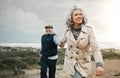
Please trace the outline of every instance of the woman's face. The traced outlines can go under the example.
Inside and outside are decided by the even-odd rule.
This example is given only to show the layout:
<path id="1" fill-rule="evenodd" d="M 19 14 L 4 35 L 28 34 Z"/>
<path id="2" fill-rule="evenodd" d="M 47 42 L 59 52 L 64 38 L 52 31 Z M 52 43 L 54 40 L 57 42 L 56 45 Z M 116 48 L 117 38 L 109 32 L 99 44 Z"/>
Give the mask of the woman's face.
<path id="1" fill-rule="evenodd" d="M 83 15 L 81 11 L 79 10 L 75 10 L 74 12 L 73 10 L 72 19 L 72 20 L 75 26 L 79 26 L 82 22 L 83 18 Z"/>

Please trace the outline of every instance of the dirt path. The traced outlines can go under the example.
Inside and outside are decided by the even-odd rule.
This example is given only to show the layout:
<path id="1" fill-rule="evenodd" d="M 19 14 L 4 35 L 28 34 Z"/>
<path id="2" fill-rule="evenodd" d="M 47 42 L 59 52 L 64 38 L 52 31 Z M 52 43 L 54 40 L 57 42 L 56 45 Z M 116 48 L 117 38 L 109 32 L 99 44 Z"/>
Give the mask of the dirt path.
<path id="1" fill-rule="evenodd" d="M 104 64 L 106 64 L 104 66 L 105 70 L 105 74 L 107 78 L 120 78 L 120 60 L 118 59 L 119 60 L 115 59 L 117 60 L 104 60 Z M 30 78 L 40 78 L 40 74 L 39 76 L 40 72 L 40 70 L 38 69 L 32 69 L 34 70 L 30 70 L 25 73 L 31 76 L 28 77 Z M 64 77 L 60 77 L 65 75 L 62 71 L 62 66 L 57 66 L 56 78 L 62 78 Z M 95 68 L 95 64 L 93 64 L 93 68 Z M 93 63 L 94 63 L 94 62 L 93 61 Z"/>

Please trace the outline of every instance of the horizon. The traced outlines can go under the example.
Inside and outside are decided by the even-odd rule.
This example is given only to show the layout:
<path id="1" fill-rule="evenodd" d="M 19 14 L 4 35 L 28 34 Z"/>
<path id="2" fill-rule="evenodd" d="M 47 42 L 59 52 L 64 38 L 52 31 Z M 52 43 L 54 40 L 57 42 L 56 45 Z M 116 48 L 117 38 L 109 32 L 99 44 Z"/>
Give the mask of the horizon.
<path id="1" fill-rule="evenodd" d="M 41 43 L 0 43 L 0 46 L 7 47 L 26 47 L 39 48 L 41 47 Z M 119 44 L 115 43 L 107 42 L 98 42 L 100 47 L 100 49 L 109 48 L 111 48 L 120 49 L 120 48 Z M 66 49 L 66 46 L 65 47 Z M 58 46 L 58 48 L 59 48 L 59 47 Z"/>

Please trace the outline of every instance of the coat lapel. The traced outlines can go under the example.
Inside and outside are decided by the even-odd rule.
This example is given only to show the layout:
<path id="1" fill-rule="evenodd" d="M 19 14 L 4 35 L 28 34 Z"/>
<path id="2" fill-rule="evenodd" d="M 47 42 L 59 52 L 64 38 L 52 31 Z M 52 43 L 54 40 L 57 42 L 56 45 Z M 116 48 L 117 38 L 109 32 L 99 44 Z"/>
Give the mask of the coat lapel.
<path id="1" fill-rule="evenodd" d="M 70 32 L 71 36 L 72 39 L 70 40 L 72 40 L 76 43 L 77 43 L 77 39 L 76 41 L 72 32 Z"/>
<path id="2" fill-rule="evenodd" d="M 71 28 L 69 32 L 69 37 L 71 41 L 75 42 L 77 44 L 78 43 L 83 39 L 84 39 L 85 34 L 87 34 L 87 29 L 85 25 L 82 25 L 81 31 L 79 35 L 77 40 L 75 40 L 75 39 L 72 32 L 71 33 Z"/>
<path id="3" fill-rule="evenodd" d="M 87 29 L 85 25 L 82 25 L 81 31 L 78 37 L 77 41 L 79 42 L 85 38 L 85 34 L 87 34 Z"/>

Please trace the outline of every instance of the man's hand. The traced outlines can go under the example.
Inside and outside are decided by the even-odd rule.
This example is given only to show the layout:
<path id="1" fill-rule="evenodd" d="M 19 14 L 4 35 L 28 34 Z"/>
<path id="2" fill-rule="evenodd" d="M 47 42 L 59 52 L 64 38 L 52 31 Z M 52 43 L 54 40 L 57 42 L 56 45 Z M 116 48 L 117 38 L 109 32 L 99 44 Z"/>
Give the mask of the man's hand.
<path id="1" fill-rule="evenodd" d="M 65 45 L 61 42 L 59 45 L 59 47 L 63 48 L 64 46 Z"/>

